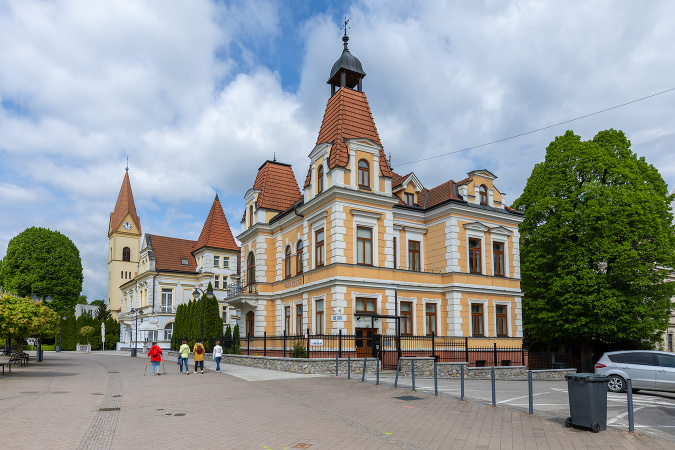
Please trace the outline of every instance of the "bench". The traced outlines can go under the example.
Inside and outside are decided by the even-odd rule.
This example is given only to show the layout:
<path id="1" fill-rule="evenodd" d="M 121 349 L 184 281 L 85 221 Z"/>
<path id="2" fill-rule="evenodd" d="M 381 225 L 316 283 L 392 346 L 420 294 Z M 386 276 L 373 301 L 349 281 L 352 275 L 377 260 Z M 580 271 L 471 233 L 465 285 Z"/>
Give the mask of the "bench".
<path id="1" fill-rule="evenodd" d="M 20 363 L 21 366 L 24 366 L 28 364 L 29 356 L 28 354 L 21 352 L 22 353 L 16 352 L 15 352 L 11 354 L 11 356 L 9 362 L 10 366 L 12 364 Z"/>

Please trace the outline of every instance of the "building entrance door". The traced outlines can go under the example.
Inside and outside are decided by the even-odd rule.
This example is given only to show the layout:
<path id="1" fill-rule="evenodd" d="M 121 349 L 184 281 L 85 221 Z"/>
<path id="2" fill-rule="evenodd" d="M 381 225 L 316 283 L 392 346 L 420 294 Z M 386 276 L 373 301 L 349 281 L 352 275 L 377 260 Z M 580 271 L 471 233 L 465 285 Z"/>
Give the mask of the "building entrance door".
<path id="1" fill-rule="evenodd" d="M 355 342 L 356 352 L 357 358 L 370 357 L 372 356 L 372 344 L 373 328 L 356 328 L 355 331 L 356 338 Z"/>

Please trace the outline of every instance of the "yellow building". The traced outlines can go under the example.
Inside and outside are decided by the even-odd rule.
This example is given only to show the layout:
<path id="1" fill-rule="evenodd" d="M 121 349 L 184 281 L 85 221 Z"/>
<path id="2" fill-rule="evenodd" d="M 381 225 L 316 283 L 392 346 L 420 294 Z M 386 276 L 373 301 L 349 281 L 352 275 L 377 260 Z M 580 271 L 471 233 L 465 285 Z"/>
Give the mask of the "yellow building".
<path id="1" fill-rule="evenodd" d="M 392 172 L 386 157 L 361 83 L 365 75 L 359 60 L 349 53 L 346 35 L 343 53 L 333 67 L 329 79 L 331 90 L 316 145 L 309 154 L 309 170 L 301 193 L 291 166 L 268 160 L 259 169 L 254 185 L 245 195 L 246 206 L 240 235 L 243 281 L 240 292 L 231 292 L 227 302 L 241 311 L 242 335 L 269 336 L 308 334 L 395 335 L 398 319 L 377 316 L 399 316 L 402 334 L 485 338 L 488 345 L 522 346 L 522 324 L 518 226 L 524 216 L 506 205 L 505 196 L 493 183 L 497 177 L 487 170 L 475 170 L 459 181 L 450 180 L 428 190 L 414 173 L 402 175 Z"/>

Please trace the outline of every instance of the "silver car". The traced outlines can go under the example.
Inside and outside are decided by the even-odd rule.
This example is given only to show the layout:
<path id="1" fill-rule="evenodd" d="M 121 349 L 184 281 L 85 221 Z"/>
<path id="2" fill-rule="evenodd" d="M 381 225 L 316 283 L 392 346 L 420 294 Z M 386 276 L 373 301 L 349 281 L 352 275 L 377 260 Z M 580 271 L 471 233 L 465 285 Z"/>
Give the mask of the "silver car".
<path id="1" fill-rule="evenodd" d="M 671 352 L 639 350 L 627 351 L 606 352 L 595 365 L 595 373 L 609 376 L 608 390 L 615 392 L 625 392 L 627 387 L 626 380 L 631 379 L 633 391 L 644 389 L 649 390 L 675 392 L 675 354 Z"/>

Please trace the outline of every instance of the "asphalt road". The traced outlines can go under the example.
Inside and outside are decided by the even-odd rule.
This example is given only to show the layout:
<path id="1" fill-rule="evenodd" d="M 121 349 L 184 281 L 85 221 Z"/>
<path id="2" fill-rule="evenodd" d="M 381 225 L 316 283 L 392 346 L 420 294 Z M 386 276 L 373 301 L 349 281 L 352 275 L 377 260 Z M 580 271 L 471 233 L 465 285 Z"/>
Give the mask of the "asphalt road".
<path id="1" fill-rule="evenodd" d="M 675 393 L 648 391 L 640 391 L 633 394 L 635 431 L 653 437 L 675 442 Z M 570 414 L 566 380 L 556 381 L 533 380 L 533 406 L 534 414 L 562 424 Z M 526 380 L 498 380 L 496 382 L 496 404 L 502 408 L 523 414 L 529 414 L 528 384 Z M 608 392 L 607 428 L 619 431 L 628 430 L 627 395 Z M 491 405 L 492 401 L 491 380 L 465 379 L 465 400 L 475 404 Z M 441 396 L 460 399 L 460 379 L 439 379 L 438 391 Z M 434 378 L 416 378 L 416 391 L 434 395 Z M 384 371 L 380 376 L 380 384 L 394 385 L 394 374 Z M 410 391 L 412 387 L 411 377 L 398 379 L 398 387 L 403 391 Z M 367 375 L 365 380 L 375 383 L 375 376 Z"/>

